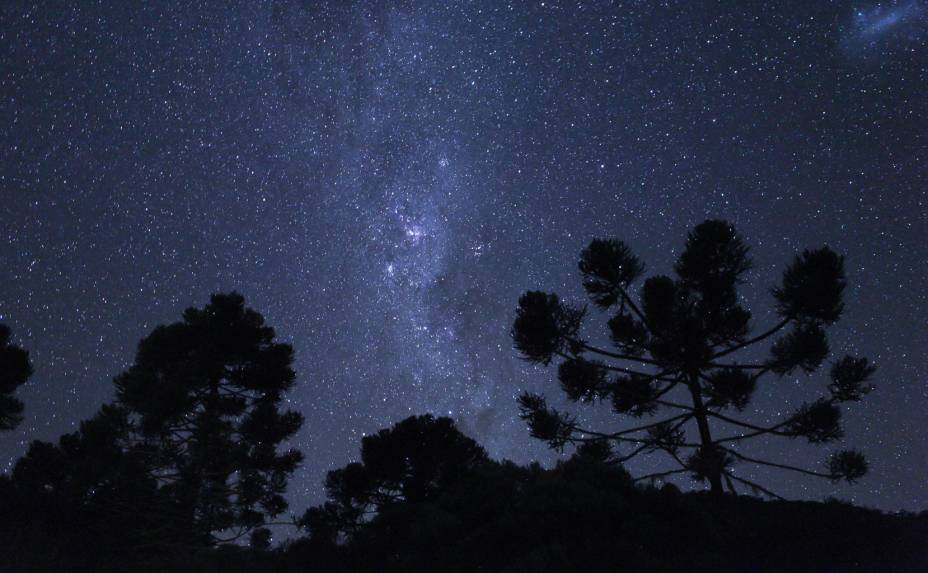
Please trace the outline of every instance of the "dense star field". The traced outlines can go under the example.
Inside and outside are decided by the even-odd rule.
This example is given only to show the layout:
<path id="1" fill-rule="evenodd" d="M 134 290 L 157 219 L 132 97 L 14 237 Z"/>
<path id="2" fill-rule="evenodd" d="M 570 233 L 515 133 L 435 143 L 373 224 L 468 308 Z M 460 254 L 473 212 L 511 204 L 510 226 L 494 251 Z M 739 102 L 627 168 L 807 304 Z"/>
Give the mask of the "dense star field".
<path id="1" fill-rule="evenodd" d="M 24 424 L 0 438 L 0 469 L 8 470 L 32 439 L 55 440 L 112 398 L 112 378 L 131 363 L 137 341 L 157 325 L 179 320 L 184 307 L 205 305 L 211 292 L 238 290 L 296 350 L 298 383 L 288 399 L 307 419 L 295 442 L 307 458 L 289 486 L 294 511 L 321 500 L 323 476 L 356 456 L 360 437 L 416 412 L 449 415 L 495 457 L 549 462 L 555 458 L 519 421 L 515 397 L 523 390 L 545 392 L 558 407 L 562 398 L 553 370 L 530 366 L 516 357 L 509 334 L 517 298 L 526 289 L 548 290 L 582 303 L 576 257 L 594 235 L 625 239 L 654 272 L 668 272 L 689 228 L 709 217 L 733 222 L 752 248 L 755 267 L 742 290 L 759 331 L 775 322 L 769 291 L 796 250 L 827 244 L 848 257 L 847 311 L 831 337 L 834 354 L 861 353 L 877 363 L 876 392 L 847 408 L 847 443 L 868 455 L 873 473 L 853 486 L 740 465 L 741 471 L 789 497 L 819 499 L 829 495 L 884 509 L 925 509 L 928 444 L 923 424 L 928 405 L 928 300 L 925 293 L 928 220 L 928 2 L 892 2 L 489 2 L 156 2 L 4 3 L 0 12 L 0 318 L 32 357 L 36 373 L 17 394 L 26 405 Z M 767 381 L 749 411 L 753 420 L 768 423 L 824 390 L 828 371 Z M 751 445 L 765 456 L 820 468 L 829 450 L 787 440 Z M 628 470 L 644 474 L 660 467 L 659 457 L 635 459 Z M 576 410 L 602 424 L 613 418 L 607 408 Z"/>

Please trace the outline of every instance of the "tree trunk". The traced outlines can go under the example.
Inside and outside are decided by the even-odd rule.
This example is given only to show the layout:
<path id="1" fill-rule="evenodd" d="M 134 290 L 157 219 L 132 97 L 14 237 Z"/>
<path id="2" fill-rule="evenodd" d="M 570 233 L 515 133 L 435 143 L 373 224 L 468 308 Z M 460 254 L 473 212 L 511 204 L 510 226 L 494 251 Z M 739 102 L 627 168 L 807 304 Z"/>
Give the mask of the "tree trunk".
<path id="1" fill-rule="evenodd" d="M 694 415 L 696 419 L 700 437 L 700 441 L 704 452 L 714 451 L 715 447 L 708 422 L 705 407 L 702 401 L 697 376 L 691 375 L 688 385 L 692 397 L 694 408 Z M 707 473 L 710 484 L 710 491 L 713 496 L 722 496 L 724 492 L 720 468 L 709 468 Z"/>

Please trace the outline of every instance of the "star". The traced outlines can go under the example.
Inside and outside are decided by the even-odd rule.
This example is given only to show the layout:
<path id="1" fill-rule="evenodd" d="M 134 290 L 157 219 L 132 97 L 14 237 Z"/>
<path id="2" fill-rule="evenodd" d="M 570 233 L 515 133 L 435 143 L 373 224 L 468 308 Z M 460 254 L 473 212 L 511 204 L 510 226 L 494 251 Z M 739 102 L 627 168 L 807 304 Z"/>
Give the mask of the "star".
<path id="1" fill-rule="evenodd" d="M 16 2 L 0 11 L 0 194 L 1 319 L 33 358 L 37 372 L 16 395 L 25 403 L 25 422 L 0 441 L 0 466 L 10 469 L 31 440 L 56 440 L 113 399 L 112 379 L 132 363 L 137 342 L 159 325 L 178 321 L 186 307 L 203 307 L 211 293 L 237 290 L 295 350 L 298 379 L 288 399 L 307 419 L 293 443 L 307 458 L 287 490 L 293 514 L 322 499 L 325 472 L 357 458 L 360 439 L 413 413 L 454 414 L 459 425 L 497 458 L 553 464 L 559 456 L 529 436 L 513 398 L 524 390 L 546 394 L 556 405 L 604 428 L 616 422 L 607 408 L 560 403 L 557 374 L 529 366 L 514 353 L 510 332 L 517 297 L 526 290 L 546 290 L 583 305 L 576 258 L 593 237 L 620 237 L 657 273 L 670 271 L 688 230 L 708 217 L 731 220 L 751 246 L 756 265 L 744 290 L 761 326 L 773 311 L 762 302 L 795 251 L 827 244 L 845 255 L 849 271 L 845 317 L 836 328 L 833 353 L 852 350 L 878 361 L 877 390 L 847 418 L 847 440 L 866 447 L 875 477 L 845 490 L 829 484 L 784 483 L 780 493 L 809 500 L 837 494 L 883 509 L 925 509 L 928 439 L 919 429 L 928 404 L 925 241 L 928 213 L 924 135 L 928 126 L 928 56 L 925 0 L 763 3 L 686 0 L 617 3 L 367 2 L 260 0 L 217 11 L 206 3 L 171 0 L 133 11 L 116 0 L 49 6 Z M 788 379 L 750 409 L 761 420 L 807 399 L 819 379 Z M 764 452 L 808 465 L 821 464 L 822 450 L 796 445 Z"/>

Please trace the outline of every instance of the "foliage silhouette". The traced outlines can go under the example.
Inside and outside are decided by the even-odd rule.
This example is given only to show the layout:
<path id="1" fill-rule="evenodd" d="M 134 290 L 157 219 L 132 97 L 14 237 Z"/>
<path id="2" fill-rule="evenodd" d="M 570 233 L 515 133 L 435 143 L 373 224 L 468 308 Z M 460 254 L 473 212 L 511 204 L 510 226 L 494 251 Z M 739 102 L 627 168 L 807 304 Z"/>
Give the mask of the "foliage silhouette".
<path id="1" fill-rule="evenodd" d="M 15 571 L 69 570 L 124 571 L 127 562 L 159 569 L 171 551 L 189 546 L 195 533 L 181 508 L 165 491 L 159 490 L 157 480 L 152 477 L 141 453 L 124 447 L 128 425 L 127 413 L 118 407 L 104 406 L 94 418 L 81 423 L 79 431 L 62 437 L 57 445 L 38 441 L 32 443 L 24 457 L 15 464 L 11 479 L 0 488 L 6 507 L 3 515 L 27 515 L 29 527 L 4 533 L 0 550 L 8 559 L 0 565 Z"/>
<path id="2" fill-rule="evenodd" d="M 645 572 L 786 571 L 813 573 L 828 569 L 852 572 L 924 570 L 923 540 L 928 533 L 928 514 L 888 515 L 838 502 L 764 502 L 744 495 L 718 498 L 701 493 L 682 493 L 669 483 L 660 489 L 636 484 L 604 440 L 584 442 L 571 457 L 550 469 L 489 460 L 480 446 L 456 430 L 449 418 L 412 417 L 365 440 L 360 471 L 364 487 L 331 489 L 331 502 L 342 508 L 366 506 L 369 512 L 338 537 L 311 528 L 311 536 L 269 549 L 266 528 L 253 529 L 250 546 L 226 544 L 198 549 L 185 541 L 193 532 L 183 530 L 185 514 L 171 511 L 173 499 L 148 473 L 144 452 L 127 451 L 120 445 L 128 415 L 115 407 L 106 407 L 76 433 L 62 438 L 58 445 L 36 443 L 17 465 L 11 479 L 0 475 L 0 569 L 11 573 L 90 572 L 260 573 L 317 572 L 462 572 L 482 570 L 503 572 L 556 571 L 594 572 L 624 570 Z"/>
<path id="3" fill-rule="evenodd" d="M 330 501 L 321 506 L 308 509 L 300 524 L 310 530 L 315 538 L 336 541 L 352 534 L 374 514 L 379 513 L 398 503 L 420 503 L 431 499 L 449 485 L 488 461 L 485 451 L 473 440 L 459 432 L 450 418 L 421 415 L 407 418 L 394 426 L 362 439 L 361 462 L 348 464 L 345 468 L 328 472 L 325 484 Z"/>
<path id="4" fill-rule="evenodd" d="M 57 444 L 34 442 L 16 465 L 10 479 L 0 482 L 5 514 L 24 516 L 30 527 L 5 531 L 0 539 L 0 568 L 27 571 L 53 570 L 87 571 L 168 570 L 217 543 L 242 539 L 247 533 L 256 552 L 269 548 L 270 534 L 263 526 L 288 507 L 283 496 L 288 479 L 301 460 L 301 454 L 293 450 L 278 452 L 278 446 L 297 431 L 303 420 L 299 413 L 279 410 L 280 401 L 295 379 L 291 346 L 275 342 L 275 330 L 265 325 L 261 315 L 245 306 L 243 297 L 235 293 L 213 295 L 204 309 L 187 308 L 181 322 L 158 327 L 140 342 L 134 364 L 115 379 L 117 399 L 79 427 L 79 431 L 62 437 Z M 25 352 L 6 349 L 6 356 L 25 358 Z"/>
<path id="5" fill-rule="evenodd" d="M 295 381 L 292 347 L 274 341 L 274 330 L 264 324 L 263 316 L 245 306 L 243 296 L 234 293 L 213 295 L 204 309 L 187 308 L 181 322 L 159 327 L 140 342 L 134 365 L 114 380 L 117 392 L 116 406 L 126 412 L 128 429 L 125 447 L 144 456 L 149 472 L 161 489 L 185 512 L 198 538 L 207 544 L 238 539 L 288 507 L 283 495 L 288 479 L 303 457 L 294 449 L 279 454 L 276 448 L 298 430 L 304 418 L 295 411 L 279 411 L 279 402 Z"/>
<path id="6" fill-rule="evenodd" d="M 17 346 L 11 342 L 11 330 L 5 325 L 0 323 L 0 431 L 15 429 L 22 420 L 24 406 L 22 402 L 13 396 L 16 389 L 27 381 L 32 375 L 33 371 L 28 352 Z"/>
<path id="7" fill-rule="evenodd" d="M 783 571 L 816 572 L 826 569 L 860 572 L 879 570 L 920 571 L 924 558 L 920 540 L 928 531 L 928 515 L 891 516 L 841 503 L 767 502 L 744 496 L 717 497 L 703 493 L 682 493 L 669 483 L 660 489 L 640 485 L 621 467 L 605 440 L 584 442 L 570 458 L 550 469 L 495 461 L 473 453 L 474 444 L 454 430 L 451 420 L 422 417 L 408 419 L 377 435 L 393 443 L 382 447 L 366 437 L 366 451 L 379 450 L 376 465 L 408 469 L 411 482 L 439 474 L 437 467 L 454 467 L 454 479 L 428 479 L 428 495 L 386 495 L 378 505 L 372 492 L 402 491 L 403 472 L 389 471 L 390 478 L 375 478 L 366 461 L 329 474 L 358 476 L 358 495 L 345 496 L 344 487 L 329 488 L 330 503 L 339 508 L 364 509 L 363 515 L 340 535 L 331 535 L 333 528 L 308 519 L 311 536 L 288 545 L 281 552 L 274 571 L 302 571 L 402 572 L 431 571 L 463 572 L 481 570 L 507 572 L 550 571 L 594 572 L 623 570 L 647 572 Z M 458 445 L 450 448 L 434 447 L 445 442 Z M 370 485 L 392 483 L 382 490 Z M 364 503 L 345 503 L 346 497 Z"/>
<path id="8" fill-rule="evenodd" d="M 765 376 L 816 372 L 830 353 L 825 329 L 839 320 L 844 309 L 843 294 L 846 285 L 843 258 L 826 247 L 800 253 L 784 271 L 781 285 L 771 290 L 780 322 L 751 337 L 751 313 L 740 304 L 738 290 L 751 266 L 748 249 L 731 224 L 711 219 L 697 226 L 688 236 L 684 248 L 674 266 L 675 277 L 653 276 L 645 280 L 636 298 L 632 288 L 646 268 L 626 244 L 614 239 L 595 239 L 580 255 L 579 268 L 587 294 L 597 308 L 611 313 L 607 326 L 614 350 L 594 345 L 579 334 L 587 309 L 570 306 L 554 294 L 530 291 L 521 296 L 512 329 L 514 345 L 524 359 L 547 366 L 558 360 L 558 380 L 569 400 L 584 403 L 608 402 L 616 414 L 638 418 L 669 410 L 677 412 L 659 420 L 614 431 L 597 431 L 583 427 L 573 415 L 550 407 L 543 395 L 526 393 L 519 397 L 520 412 L 534 436 L 555 448 L 591 442 L 630 445 L 632 451 L 614 459 L 624 462 L 638 455 L 659 451 L 667 453 L 677 468 L 637 478 L 644 481 L 684 473 L 708 483 L 712 493 L 735 492 L 737 484 L 776 498 L 772 491 L 730 471 L 736 461 L 760 464 L 834 480 L 855 481 L 867 472 L 865 457 L 857 451 L 836 452 L 820 472 L 747 456 L 728 444 L 760 436 L 804 437 L 811 443 L 828 443 L 842 438 L 840 403 L 860 400 L 869 390 L 874 368 L 865 358 L 844 357 L 832 364 L 829 395 L 800 406 L 796 412 L 775 424 L 763 426 L 731 416 L 726 410 L 744 411 Z M 752 361 L 737 358 L 776 336 L 766 360 Z M 688 427 L 695 424 L 697 440 L 689 442 Z M 734 430 L 734 434 L 717 437 L 718 427 Z"/>
<path id="9" fill-rule="evenodd" d="M 301 456 L 295 452 L 278 453 L 278 446 L 298 429 L 301 416 L 277 408 L 295 378 L 290 347 L 274 342 L 274 333 L 239 295 L 215 295 L 204 309 L 187 309 L 182 322 L 158 328 L 140 343 L 134 366 L 116 378 L 117 400 L 55 444 L 34 441 L 9 475 L 0 478 L 0 570 L 11 572 L 260 572 L 573 571 L 709 572 L 723 570 L 821 571 L 823 567 L 851 572 L 924 570 L 928 514 L 889 515 L 840 503 L 766 502 L 750 497 L 683 493 L 670 483 L 659 489 L 629 475 L 622 463 L 643 452 L 663 451 L 697 479 L 733 478 L 724 470 L 737 461 L 771 464 L 735 450 L 688 442 L 684 424 L 697 418 L 698 407 L 669 402 L 671 388 L 690 389 L 678 372 L 709 362 L 696 387 L 707 419 L 748 426 L 734 441 L 769 434 L 829 443 L 842 435 L 835 403 L 858 400 L 869 391 L 874 368 L 865 358 L 840 358 L 831 367 L 830 397 L 805 404 L 773 429 L 747 424 L 720 412 L 745 410 L 762 374 L 816 369 L 823 360 L 823 329 L 840 318 L 842 273 L 834 257 L 820 253 L 799 256 L 775 294 L 784 325 L 751 339 L 746 326 L 749 316 L 728 287 L 748 266 L 743 245 L 714 246 L 680 256 L 677 280 L 648 279 L 637 312 L 625 293 L 645 269 L 639 261 L 607 267 L 598 257 L 631 257 L 629 249 L 608 243 L 584 253 L 594 305 L 620 310 L 608 323 L 617 351 L 599 349 L 578 337 L 584 312 L 564 305 L 554 294 L 526 293 L 513 332 L 520 350 L 542 364 L 558 360 L 559 379 L 570 400 L 587 403 L 609 402 L 617 412 L 640 418 L 677 404 L 680 415 L 610 434 L 582 430 L 570 415 L 548 407 L 543 397 L 527 394 L 519 400 L 533 432 L 559 447 L 576 444 L 576 452 L 550 469 L 490 459 L 483 448 L 444 417 L 412 416 L 361 441 L 361 460 L 329 473 L 325 483 L 329 501 L 308 510 L 299 523 L 310 535 L 272 548 L 268 520 L 285 509 L 282 493 Z M 820 476 L 853 480 L 865 475 L 868 464 L 859 452 L 846 451 L 833 454 Z M 792 329 L 772 346 L 771 358 L 759 365 L 730 362 L 731 355 L 788 327 Z M 632 359 L 658 374 L 630 372 Z M 631 453 L 618 454 L 615 443 L 634 443 Z M 816 286 L 803 284 L 802 276 L 815 276 Z M 669 291 L 672 305 L 661 303 Z"/>

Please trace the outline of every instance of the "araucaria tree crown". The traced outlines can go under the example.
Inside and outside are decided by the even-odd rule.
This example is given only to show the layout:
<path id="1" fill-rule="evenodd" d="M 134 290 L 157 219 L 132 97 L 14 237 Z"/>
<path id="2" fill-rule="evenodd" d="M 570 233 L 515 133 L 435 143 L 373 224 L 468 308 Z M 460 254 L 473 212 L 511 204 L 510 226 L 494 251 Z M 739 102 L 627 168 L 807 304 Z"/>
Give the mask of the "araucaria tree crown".
<path id="1" fill-rule="evenodd" d="M 784 271 L 781 285 L 772 290 L 778 321 L 767 329 L 752 335 L 750 312 L 741 306 L 737 290 L 751 266 L 748 249 L 731 224 L 711 219 L 697 226 L 687 237 L 685 247 L 674 266 L 675 277 L 652 276 L 635 288 L 646 267 L 622 241 L 596 238 L 581 254 L 579 268 L 587 294 L 596 307 L 611 314 L 607 324 L 613 349 L 590 344 L 580 333 L 586 310 L 563 303 L 556 294 L 532 291 L 521 296 L 512 330 L 515 347 L 527 361 L 548 365 L 557 362 L 560 386 L 571 401 L 586 403 L 608 402 L 616 414 L 636 418 L 651 417 L 660 419 L 614 431 L 597 431 L 583 427 L 573 415 L 551 408 L 542 395 L 526 393 L 519 398 L 520 410 L 533 435 L 555 448 L 592 442 L 627 445 L 627 452 L 612 455 L 613 462 L 624 462 L 640 454 L 663 452 L 673 460 L 677 468 L 637 479 L 656 479 L 683 472 L 708 483 L 713 494 L 738 491 L 735 483 L 777 498 L 771 490 L 731 471 L 734 462 L 760 464 L 833 480 L 855 481 L 867 472 L 867 463 L 861 453 L 849 449 L 832 454 L 822 469 L 808 469 L 751 456 L 743 452 L 744 441 L 761 436 L 803 438 L 812 443 L 834 442 L 842 437 L 840 403 L 857 401 L 871 390 L 869 381 L 875 369 L 866 358 L 846 356 L 831 363 L 828 392 L 772 425 L 754 423 L 741 417 L 757 389 L 776 391 L 772 378 L 819 370 L 830 353 L 825 330 L 841 318 L 846 283 L 843 258 L 826 247 L 801 252 Z M 744 355 L 758 355 L 757 347 L 770 342 L 766 360 L 745 361 Z"/>

